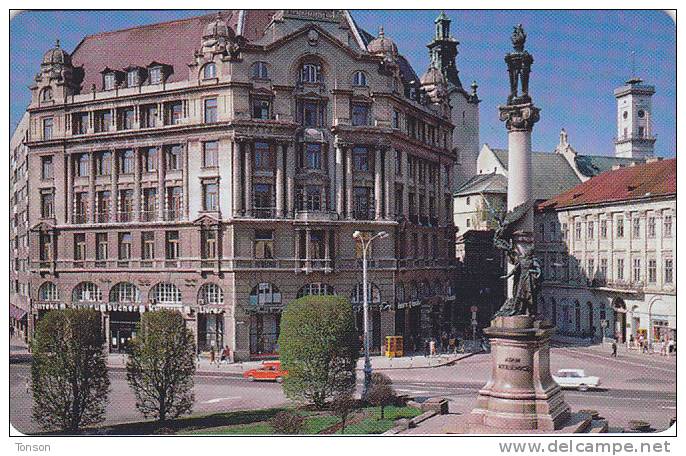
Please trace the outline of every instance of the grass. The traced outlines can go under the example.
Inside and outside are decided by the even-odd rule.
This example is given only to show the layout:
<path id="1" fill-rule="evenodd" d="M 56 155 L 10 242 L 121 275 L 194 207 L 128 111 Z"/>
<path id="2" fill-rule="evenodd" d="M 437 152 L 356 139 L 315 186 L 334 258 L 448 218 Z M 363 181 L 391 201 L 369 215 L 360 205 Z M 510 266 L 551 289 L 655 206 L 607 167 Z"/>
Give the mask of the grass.
<path id="1" fill-rule="evenodd" d="M 406 407 L 387 406 L 384 411 L 384 419 L 381 419 L 381 407 L 370 407 L 363 409 L 371 415 L 360 422 L 346 427 L 345 434 L 381 434 L 389 430 L 395 426 L 395 421 L 402 418 L 412 418 L 417 416 L 422 413 L 418 408 L 404 406 Z M 335 434 L 341 434 L 340 429 Z"/>

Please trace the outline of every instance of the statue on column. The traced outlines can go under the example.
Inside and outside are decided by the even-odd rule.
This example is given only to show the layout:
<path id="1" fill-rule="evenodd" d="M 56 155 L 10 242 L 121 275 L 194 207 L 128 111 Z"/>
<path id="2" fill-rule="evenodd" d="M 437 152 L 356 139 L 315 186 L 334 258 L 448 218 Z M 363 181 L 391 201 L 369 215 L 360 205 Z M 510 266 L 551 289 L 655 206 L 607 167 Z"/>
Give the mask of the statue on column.
<path id="1" fill-rule="evenodd" d="M 508 70 L 510 79 L 510 94 L 507 101 L 509 105 L 530 103 L 532 98 L 528 95 L 529 89 L 529 77 L 533 61 L 533 57 L 524 48 L 525 41 L 527 36 L 521 24 L 514 27 L 511 39 L 515 51 L 506 55 L 505 60 L 508 66 Z M 518 92 L 521 84 L 521 96 Z"/>

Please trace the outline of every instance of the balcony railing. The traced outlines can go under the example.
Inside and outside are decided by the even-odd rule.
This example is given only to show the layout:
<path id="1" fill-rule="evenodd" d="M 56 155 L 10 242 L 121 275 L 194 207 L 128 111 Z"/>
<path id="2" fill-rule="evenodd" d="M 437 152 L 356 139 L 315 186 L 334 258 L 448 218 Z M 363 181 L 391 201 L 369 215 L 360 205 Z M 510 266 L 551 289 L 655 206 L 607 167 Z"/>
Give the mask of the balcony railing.
<path id="1" fill-rule="evenodd" d="M 354 209 L 353 212 L 353 218 L 356 220 L 374 220 L 375 218 L 375 214 L 374 209 L 370 208 L 368 209 Z"/>
<path id="2" fill-rule="evenodd" d="M 88 222 L 88 218 L 87 214 L 83 213 L 76 213 L 72 215 L 72 223 L 77 224 L 83 224 Z"/>
<path id="3" fill-rule="evenodd" d="M 120 222 L 124 223 L 133 221 L 133 212 L 129 211 L 125 211 L 127 212 L 118 212 L 117 217 L 117 221 Z"/>
<path id="4" fill-rule="evenodd" d="M 276 207 L 269 207 L 253 206 L 252 211 L 252 217 L 256 218 L 267 219 L 276 218 Z"/>
<path id="5" fill-rule="evenodd" d="M 338 220 L 338 216 L 337 212 L 324 209 L 320 210 L 300 210 L 296 211 L 295 216 L 296 219 L 306 221 L 331 221 Z"/>
<path id="6" fill-rule="evenodd" d="M 109 222 L 109 212 L 99 212 L 95 214 L 95 219 L 96 223 L 105 223 Z"/>
<path id="7" fill-rule="evenodd" d="M 145 211 L 141 211 L 140 216 L 141 221 L 146 222 L 156 221 L 158 217 L 157 216 L 157 211 L 151 210 L 143 210 Z"/>
<path id="8" fill-rule="evenodd" d="M 165 218 L 164 216 L 165 221 L 177 221 L 181 219 L 181 211 L 174 209 L 172 210 L 166 210 L 165 213 Z"/>

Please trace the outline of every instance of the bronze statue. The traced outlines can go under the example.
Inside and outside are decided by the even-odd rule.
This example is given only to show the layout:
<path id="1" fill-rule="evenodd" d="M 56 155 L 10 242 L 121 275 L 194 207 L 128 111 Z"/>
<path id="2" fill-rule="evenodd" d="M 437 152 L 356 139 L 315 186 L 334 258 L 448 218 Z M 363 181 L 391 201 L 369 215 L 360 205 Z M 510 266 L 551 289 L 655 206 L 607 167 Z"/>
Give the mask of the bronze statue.
<path id="1" fill-rule="evenodd" d="M 526 40 L 526 34 L 521 24 L 514 27 L 511 40 L 515 51 L 506 55 L 505 60 L 508 66 L 510 82 L 510 94 L 508 98 L 508 104 L 523 104 L 531 101 L 529 94 L 528 96 L 529 84 L 529 77 L 533 61 L 533 57 L 523 48 Z M 521 96 L 519 93 L 519 88 L 521 82 Z"/>

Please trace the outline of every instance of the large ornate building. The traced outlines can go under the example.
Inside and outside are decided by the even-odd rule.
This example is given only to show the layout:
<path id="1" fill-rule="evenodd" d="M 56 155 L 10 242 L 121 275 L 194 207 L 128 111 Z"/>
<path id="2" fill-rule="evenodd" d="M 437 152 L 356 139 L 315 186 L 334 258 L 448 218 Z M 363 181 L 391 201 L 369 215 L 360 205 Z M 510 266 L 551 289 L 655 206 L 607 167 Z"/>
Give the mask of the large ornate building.
<path id="1" fill-rule="evenodd" d="M 382 28 L 376 38 L 359 28 L 348 12 L 336 10 L 235 11 L 86 36 L 71 54 L 57 45 L 46 53 L 32 88 L 32 98 L 22 136 L 16 141 L 12 183 L 17 204 L 27 198 L 25 219 L 12 221 L 27 228 L 28 237 L 15 229 L 13 256 L 26 258 L 26 271 L 14 270 L 13 304 L 27 312 L 29 327 L 47 310 L 62 307 L 89 307 L 101 310 L 111 351 L 124 349 L 142 312 L 168 307 L 182 312 L 196 333 L 200 349 L 229 345 L 240 360 L 276 353 L 281 309 L 296 297 L 308 294 L 344 294 L 358 311 L 362 301 L 360 250 L 351 236 L 356 229 L 370 234 L 385 230 L 390 236 L 374 242 L 370 268 L 373 346 L 380 347 L 385 335 L 399 334 L 418 340 L 450 329 L 454 297 L 454 237 L 452 199 L 456 170 L 455 138 L 478 144 L 478 97 L 464 91 L 457 78 L 456 43 L 449 35 L 449 19 L 442 14 L 437 20 L 429 68 L 420 79 Z"/>

